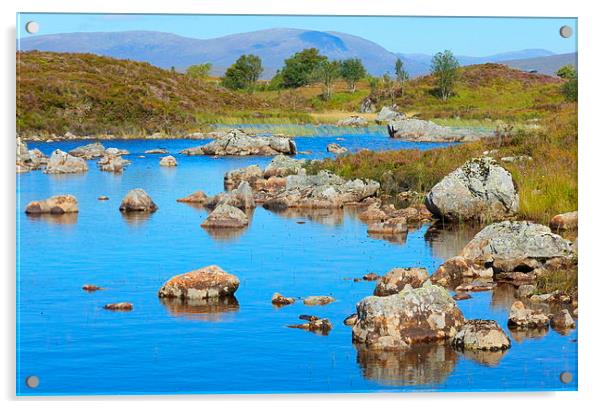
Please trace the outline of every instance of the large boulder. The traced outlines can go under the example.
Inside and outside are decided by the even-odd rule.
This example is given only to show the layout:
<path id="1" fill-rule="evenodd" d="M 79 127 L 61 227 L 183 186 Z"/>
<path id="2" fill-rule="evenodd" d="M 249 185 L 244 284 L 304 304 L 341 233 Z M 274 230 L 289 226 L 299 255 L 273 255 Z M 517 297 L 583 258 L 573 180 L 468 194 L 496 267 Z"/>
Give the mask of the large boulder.
<path id="1" fill-rule="evenodd" d="M 368 125 L 368 121 L 364 118 L 357 115 L 352 115 L 348 117 L 343 119 L 342 119 L 337 122 L 337 126 L 340 127 L 365 127 Z"/>
<path id="2" fill-rule="evenodd" d="M 248 218 L 245 213 L 238 208 L 225 204 L 220 204 L 211 212 L 207 218 L 201 225 L 203 228 L 242 228 L 247 226 L 249 222 Z"/>
<path id="3" fill-rule="evenodd" d="M 78 203 L 76 198 L 71 195 L 58 195 L 39 201 L 33 201 L 28 204 L 25 209 L 25 213 L 30 214 L 39 214 L 48 213 L 55 214 L 74 213 L 78 212 Z"/>
<path id="4" fill-rule="evenodd" d="M 159 289 L 158 296 L 161 298 L 177 298 L 187 300 L 198 300 L 233 296 L 240 284 L 240 280 L 236 276 L 226 272 L 216 265 L 212 265 L 172 277 Z"/>
<path id="5" fill-rule="evenodd" d="M 96 142 L 90 144 L 81 146 L 69 151 L 69 154 L 73 156 L 82 158 L 87 160 L 102 157 L 105 153 L 105 148 L 100 142 Z"/>
<path id="6" fill-rule="evenodd" d="M 253 136 L 239 129 L 232 129 L 227 133 L 222 135 L 218 135 L 215 140 L 205 145 L 184 150 L 180 153 L 188 155 L 245 156 L 251 155 L 268 156 L 280 154 L 294 155 L 297 151 L 295 142 L 289 138 L 274 136 L 269 137 Z"/>
<path id="7" fill-rule="evenodd" d="M 494 351 L 505 350 L 511 347 L 511 342 L 509 338 L 503 330 L 495 320 L 483 320 L 477 319 L 466 321 L 464 325 L 454 337 L 451 342 L 454 347 L 464 350 L 485 350 Z"/>
<path id="8" fill-rule="evenodd" d="M 432 285 L 428 281 L 421 287 L 416 289 L 408 288 L 396 294 L 384 297 L 372 296 L 366 297 L 357 304 L 358 319 L 352 330 L 354 342 L 366 345 L 370 349 L 388 350 L 408 347 L 414 344 L 437 341 L 452 338 L 464 323 L 464 318 L 456 303 L 444 288 Z"/>
<path id="9" fill-rule="evenodd" d="M 398 121 L 404 119 L 404 114 L 398 112 L 395 107 L 383 106 L 381 110 L 376 117 L 375 120 L 377 124 L 384 124 L 388 123 L 392 121 Z"/>
<path id="10" fill-rule="evenodd" d="M 572 255 L 571 243 L 550 231 L 549 227 L 527 221 L 505 221 L 486 226 L 462 249 L 461 256 L 470 259 L 479 259 L 487 261 L 499 260 L 532 259 L 540 261 L 560 257 L 567 257 Z M 501 270 L 509 270 L 500 265 Z"/>
<path id="11" fill-rule="evenodd" d="M 416 288 L 421 287 L 424 282 L 429 278 L 428 271 L 424 268 L 394 268 L 386 274 L 379 278 L 373 294 L 376 296 L 387 296 L 398 293 L 404 289 L 406 285 Z"/>
<path id="12" fill-rule="evenodd" d="M 425 200 L 426 208 L 437 217 L 451 221 L 474 220 L 486 221 L 491 220 L 499 220 L 517 214 L 519 203 L 519 198 L 511 174 L 489 157 L 471 159 L 462 166 L 446 176 L 430 190 Z"/>
<path id="13" fill-rule="evenodd" d="M 467 128 L 463 129 L 441 126 L 429 121 L 412 118 L 404 118 L 390 121 L 387 126 L 388 132 L 390 137 L 408 141 L 423 142 L 456 142 L 471 141 L 486 137 L 492 136 L 493 132 Z"/>
<path id="14" fill-rule="evenodd" d="M 123 199 L 120 205 L 119 210 L 126 213 L 129 212 L 155 212 L 158 208 L 151 198 L 143 189 L 138 188 L 129 191 Z"/>
<path id="15" fill-rule="evenodd" d="M 44 172 L 48 174 L 59 174 L 80 173 L 88 172 L 88 167 L 84 159 L 76 157 L 57 149 L 52 154 L 49 160 L 45 171 Z"/>

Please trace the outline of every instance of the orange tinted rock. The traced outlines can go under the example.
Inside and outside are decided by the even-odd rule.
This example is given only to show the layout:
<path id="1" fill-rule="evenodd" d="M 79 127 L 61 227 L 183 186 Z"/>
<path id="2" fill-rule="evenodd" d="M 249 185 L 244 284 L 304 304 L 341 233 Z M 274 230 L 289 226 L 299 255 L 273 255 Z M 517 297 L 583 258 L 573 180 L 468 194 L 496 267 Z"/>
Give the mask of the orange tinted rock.
<path id="1" fill-rule="evenodd" d="M 159 291 L 158 296 L 162 298 L 203 299 L 231 296 L 235 293 L 239 286 L 240 281 L 236 276 L 226 272 L 216 265 L 212 265 L 195 270 L 179 275 L 173 277 L 164 284 Z"/>

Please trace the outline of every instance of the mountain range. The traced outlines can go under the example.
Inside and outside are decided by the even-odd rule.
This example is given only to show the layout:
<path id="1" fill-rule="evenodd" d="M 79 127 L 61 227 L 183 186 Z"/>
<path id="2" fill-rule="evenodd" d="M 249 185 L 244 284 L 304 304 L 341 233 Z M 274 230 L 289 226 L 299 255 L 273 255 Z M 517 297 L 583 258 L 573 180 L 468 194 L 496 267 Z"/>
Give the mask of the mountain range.
<path id="1" fill-rule="evenodd" d="M 302 49 L 314 47 L 331 59 L 361 58 L 370 74 L 381 75 L 386 72 L 393 72 L 395 62 L 397 58 L 402 59 L 409 74 L 413 77 L 429 72 L 432 55 L 426 54 L 415 54 L 393 53 L 376 43 L 357 36 L 344 33 L 306 30 L 289 28 L 274 28 L 263 30 L 229 35 L 211 39 L 195 39 L 169 33 L 150 31 L 96 32 L 68 33 L 31 36 L 20 40 L 19 50 L 25 51 L 32 50 L 66 52 L 82 52 L 124 59 L 147 62 L 159 67 L 166 68 L 174 67 L 180 71 L 191 65 L 208 62 L 213 63 L 213 74 L 220 75 L 242 54 L 255 54 L 262 58 L 264 69 L 263 78 L 270 78 L 283 64 L 284 60 Z M 483 57 L 457 56 L 458 61 L 463 65 L 510 61 L 512 66 L 523 69 L 532 69 L 535 62 L 522 64 L 521 61 L 536 59 L 538 64 L 554 71 L 560 60 L 554 53 L 543 49 L 528 49 L 501 53 Z M 549 64 L 546 59 L 551 59 Z"/>

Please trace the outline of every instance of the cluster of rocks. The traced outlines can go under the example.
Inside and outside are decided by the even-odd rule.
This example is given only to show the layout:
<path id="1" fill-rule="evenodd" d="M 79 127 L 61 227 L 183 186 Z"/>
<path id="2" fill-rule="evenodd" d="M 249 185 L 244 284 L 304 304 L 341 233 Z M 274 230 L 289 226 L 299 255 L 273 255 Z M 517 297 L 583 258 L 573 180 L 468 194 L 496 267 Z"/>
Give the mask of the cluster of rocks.
<path id="1" fill-rule="evenodd" d="M 387 128 L 390 137 L 408 141 L 421 142 L 464 142 L 477 140 L 486 137 L 490 137 L 494 135 L 494 131 L 487 131 L 468 128 L 456 128 L 437 125 L 433 122 L 414 118 L 401 118 L 388 121 Z"/>
<path id="2" fill-rule="evenodd" d="M 16 140 L 16 144 L 17 148 L 16 153 L 16 169 L 17 173 L 23 173 L 27 172 L 31 170 L 39 169 L 47 164 L 49 158 L 40 151 L 41 150 L 35 149 L 29 150 L 27 144 L 21 138 L 17 137 Z"/>
<path id="3" fill-rule="evenodd" d="M 117 173 L 122 173 L 126 166 L 128 166 L 132 162 L 125 159 L 120 155 L 116 155 L 106 154 L 98 160 L 97 164 L 102 171 Z"/>
<path id="4" fill-rule="evenodd" d="M 328 335 L 328 334 L 332 328 L 332 324 L 329 319 L 325 318 L 321 318 L 316 316 L 306 315 L 300 315 L 298 318 L 307 322 L 302 323 L 302 324 L 288 325 L 289 328 L 296 328 L 306 330 L 317 334 L 324 335 Z"/>
<path id="5" fill-rule="evenodd" d="M 76 198 L 71 195 L 58 195 L 42 200 L 29 202 L 25 209 L 25 213 L 32 215 L 45 214 L 53 214 L 78 213 L 78 203 Z"/>
<path id="6" fill-rule="evenodd" d="M 327 145 L 327 152 L 337 154 L 335 155 L 343 154 L 348 152 L 348 149 L 339 145 L 340 144 L 335 143 L 331 143 Z"/>
<path id="7" fill-rule="evenodd" d="M 233 129 L 226 133 L 216 135 L 216 139 L 205 145 L 184 149 L 181 153 L 186 155 L 237 156 L 248 156 L 252 155 L 267 156 L 282 154 L 289 155 L 293 155 L 297 153 L 296 143 L 291 139 L 286 137 L 274 136 L 268 137 L 251 135 L 240 129 Z"/>
<path id="8" fill-rule="evenodd" d="M 378 199 L 373 199 L 361 213 L 357 217 L 368 224 L 367 230 L 370 235 L 388 237 L 406 233 L 411 225 L 418 225 L 432 220 L 432 215 L 425 205 L 421 204 L 413 205 L 400 209 L 396 209 L 394 205 L 390 204 L 385 205 Z"/>
<path id="9" fill-rule="evenodd" d="M 48 161 L 44 172 L 48 174 L 60 174 L 83 173 L 88 172 L 88 167 L 86 161 L 81 158 L 73 156 L 59 149 L 58 149 L 53 152 Z"/>
<path id="10" fill-rule="evenodd" d="M 415 289 L 409 282 L 401 291 L 389 295 L 366 297 L 357 304 L 357 316 L 350 316 L 346 321 L 351 324 L 353 341 L 373 350 L 403 350 L 417 344 L 447 341 L 459 349 L 476 350 L 504 350 L 510 348 L 510 340 L 495 321 L 471 320 L 466 321 L 455 301 L 443 287 L 434 285 L 428 280 Z"/>

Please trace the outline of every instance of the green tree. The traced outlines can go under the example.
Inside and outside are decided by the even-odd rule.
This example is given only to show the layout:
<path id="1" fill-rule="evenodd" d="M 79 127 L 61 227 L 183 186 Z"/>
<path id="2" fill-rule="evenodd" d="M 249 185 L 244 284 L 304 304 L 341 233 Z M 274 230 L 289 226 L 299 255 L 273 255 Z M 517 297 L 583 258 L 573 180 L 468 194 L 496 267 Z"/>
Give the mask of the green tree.
<path id="1" fill-rule="evenodd" d="M 188 75 L 194 78 L 197 78 L 202 80 L 207 78 L 212 68 L 212 64 L 210 63 L 203 63 L 205 64 L 192 65 L 187 68 L 186 73 Z"/>
<path id="2" fill-rule="evenodd" d="M 556 75 L 561 78 L 569 80 L 577 77 L 577 73 L 575 69 L 572 65 L 566 65 L 557 70 Z"/>
<path id="3" fill-rule="evenodd" d="M 578 78 L 576 72 L 574 77 L 568 79 L 566 83 L 562 86 L 562 91 L 565 97 L 569 101 L 576 102 L 578 98 Z"/>
<path id="4" fill-rule="evenodd" d="M 431 73 L 436 78 L 437 88 L 437 92 L 440 98 L 445 101 L 453 94 L 454 87 L 458 76 L 459 63 L 450 50 L 444 50 L 446 51 L 437 53 L 433 58 L 431 64 Z"/>
<path id="5" fill-rule="evenodd" d="M 340 63 L 340 76 L 347 82 L 349 89 L 352 93 L 356 91 L 356 85 L 359 80 L 366 76 L 367 72 L 360 59 L 356 58 L 351 59 L 346 59 Z"/>
<path id="6" fill-rule="evenodd" d="M 248 55 L 243 55 L 232 65 L 228 68 L 222 80 L 222 84 L 226 87 L 234 90 L 241 89 L 247 89 L 252 90 L 255 84 L 263 71 L 261 59 L 257 56 L 250 54 Z"/>
<path id="7" fill-rule="evenodd" d="M 319 63 L 314 70 L 312 74 L 313 79 L 317 82 L 321 83 L 323 87 L 323 93 L 322 95 L 325 100 L 327 100 L 331 98 L 333 86 L 336 79 L 340 77 L 340 68 L 341 64 L 337 61 L 332 61 L 324 60 Z"/>
<path id="8" fill-rule="evenodd" d="M 402 95 L 403 95 L 404 87 L 405 82 L 409 79 L 409 75 L 406 70 L 405 70 L 403 61 L 399 58 L 397 58 L 395 65 L 395 71 L 396 79 L 399 84 L 401 88 Z"/>
<path id="9" fill-rule="evenodd" d="M 281 83 L 283 88 L 295 88 L 307 85 L 311 83 L 313 74 L 319 64 L 324 61 L 327 61 L 327 57 L 320 55 L 318 50 L 315 47 L 298 52 L 291 57 L 285 60 L 284 65 L 281 71 L 282 81 Z"/>

